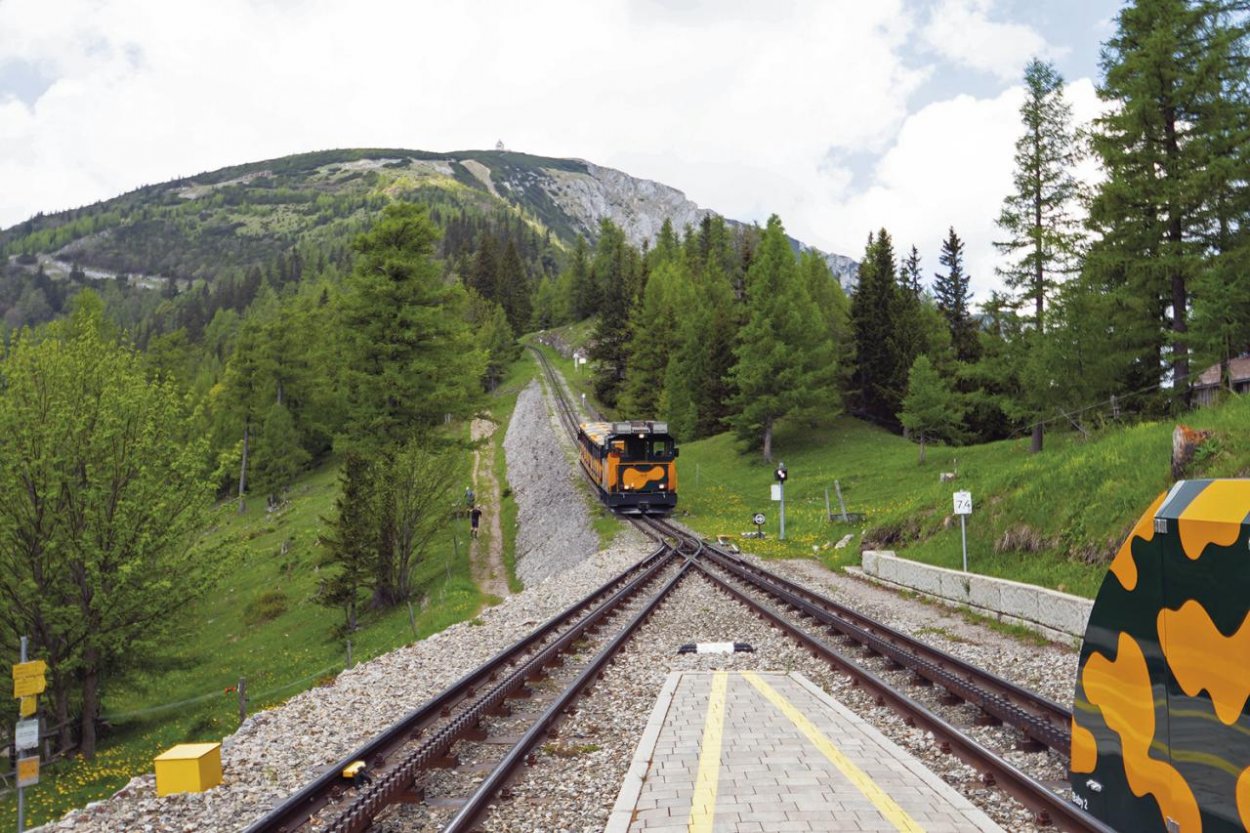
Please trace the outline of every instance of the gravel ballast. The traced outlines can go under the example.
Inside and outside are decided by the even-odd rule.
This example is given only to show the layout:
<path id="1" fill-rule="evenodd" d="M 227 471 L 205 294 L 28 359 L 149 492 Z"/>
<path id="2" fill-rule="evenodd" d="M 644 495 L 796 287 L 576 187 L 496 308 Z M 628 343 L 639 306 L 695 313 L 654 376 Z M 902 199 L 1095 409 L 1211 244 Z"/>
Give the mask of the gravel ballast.
<path id="1" fill-rule="evenodd" d="M 509 482 L 518 505 L 516 548 L 517 577 L 528 587 L 579 563 L 598 549 L 598 538 L 591 526 L 585 491 L 577 482 L 578 471 L 566 449 L 568 444 L 538 382 L 533 382 L 520 393 L 504 442 Z"/>

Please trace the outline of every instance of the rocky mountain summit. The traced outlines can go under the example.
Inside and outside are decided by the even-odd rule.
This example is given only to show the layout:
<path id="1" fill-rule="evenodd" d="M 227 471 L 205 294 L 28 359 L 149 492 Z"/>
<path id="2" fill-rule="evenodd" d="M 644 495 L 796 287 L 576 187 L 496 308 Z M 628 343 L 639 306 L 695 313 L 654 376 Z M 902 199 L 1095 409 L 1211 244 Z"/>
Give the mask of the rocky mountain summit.
<path id="1" fill-rule="evenodd" d="M 697 225 L 714 211 L 697 205 L 677 189 L 583 160 L 550 158 L 496 149 L 438 153 L 400 149 L 347 149 L 302 154 L 226 168 L 143 188 L 85 208 L 34 217 L 0 233 L 0 251 L 12 267 L 41 265 L 52 274 L 71 265 L 89 275 L 162 276 L 161 281 L 212 280 L 221 269 L 245 269 L 275 257 L 305 239 L 349 238 L 388 199 L 412 199 L 455 212 L 468 205 L 486 211 L 513 210 L 570 246 L 580 235 L 595 243 L 602 219 L 613 221 L 635 245 L 655 238 L 667 218 L 678 230 Z M 822 253 L 845 288 L 853 283 L 857 263 L 846 256 Z M 796 251 L 810 247 L 793 240 Z"/>

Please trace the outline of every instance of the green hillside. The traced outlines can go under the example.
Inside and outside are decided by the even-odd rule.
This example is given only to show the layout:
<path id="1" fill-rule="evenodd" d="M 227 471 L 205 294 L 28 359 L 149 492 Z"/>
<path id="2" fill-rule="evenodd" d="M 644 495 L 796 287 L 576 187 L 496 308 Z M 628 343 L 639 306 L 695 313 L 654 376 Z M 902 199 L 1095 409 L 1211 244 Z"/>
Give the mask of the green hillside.
<path id="1" fill-rule="evenodd" d="M 323 607 L 315 598 L 327 551 L 322 541 L 339 489 L 339 462 L 332 461 L 300 478 L 291 488 L 286 505 L 274 512 L 264 511 L 262 501 L 253 501 L 247 513 L 239 515 L 235 501 L 219 504 L 196 548 L 216 565 L 216 590 L 184 607 L 182 639 L 159 662 L 106 686 L 103 714 L 108 727 L 95 761 L 77 759 L 45 766 L 38 786 L 27 791 L 27 823 L 38 824 L 57 818 L 70 809 L 109 796 L 135 775 L 152 771 L 152 758 L 175 743 L 220 739 L 238 728 L 237 681 L 245 677 L 250 713 L 274 706 L 302 691 L 330 682 L 345 667 L 347 644 L 337 628 L 342 612 Z M 380 613 L 366 613 L 352 639 L 353 662 L 364 661 L 473 617 L 489 600 L 472 581 L 466 532 L 453 523 L 438 538 L 413 576 L 421 596 L 410 623 L 407 606 L 400 605 Z M 533 362 L 522 360 L 489 399 L 489 408 L 506 424 L 518 392 L 533 376 Z M 13 828 L 17 815 L 11 795 L 0 803 L 0 827 Z M 503 546 L 511 564 L 513 523 L 505 523 Z M 505 476 L 501 451 L 494 462 L 499 478 Z M 471 461 L 466 451 L 460 463 L 467 480 Z M 515 505 L 505 500 L 506 519 L 515 518 Z"/>
<path id="2" fill-rule="evenodd" d="M 743 548 L 770 557 L 813 556 L 813 547 L 823 562 L 835 568 L 858 563 L 859 546 L 896 550 L 901 556 L 956 569 L 961 563 L 960 526 L 952 516 L 952 492 L 967 489 L 974 497 L 974 513 L 968 520 L 969 563 L 972 570 L 1091 596 L 1096 592 L 1108 562 L 1132 525 L 1156 495 L 1170 487 L 1171 422 L 1149 422 L 1097 432 L 1086 442 L 1071 434 L 1052 434 L 1042 455 L 1030 455 L 1028 437 L 974 446 L 930 448 L 926 465 L 917 465 L 917 447 L 901 437 L 847 417 L 822 428 L 788 424 L 779 431 L 775 459 L 787 464 L 787 542 L 777 541 L 777 505 L 768 499 L 773 469 L 756 454 L 741 456 L 728 433 L 682 445 L 680 461 L 681 519 L 707 535 L 734 535 L 753 529 L 750 518 L 757 511 L 767 514 L 767 541 L 739 541 Z M 1199 453 L 1191 477 L 1250 477 L 1250 397 L 1239 397 L 1215 408 L 1197 410 L 1184 420 L 1193 427 L 1214 430 L 1214 437 Z M 837 514 L 834 480 L 839 481 L 849 510 L 867 516 L 862 524 L 825 521 L 825 489 Z M 857 537 L 840 551 L 829 546 L 850 532 Z M 939 472 L 958 471 L 955 482 L 939 482 Z"/>
<path id="3" fill-rule="evenodd" d="M 322 244 L 346 241 L 366 224 L 370 216 L 392 199 L 418 201 L 452 214 L 467 208 L 487 212 L 509 206 L 536 218 L 567 242 L 583 231 L 535 185 L 538 169 L 578 169 L 575 162 L 502 152 L 479 151 L 445 154 L 399 149 L 352 149 L 301 154 L 227 168 L 140 189 L 85 208 L 37 216 L 0 233 L 0 257 L 26 255 L 26 267 L 35 267 L 30 257 L 43 255 L 101 270 L 172 277 L 182 280 L 211 280 L 224 272 L 262 264 L 298 244 Z M 493 177 L 510 184 L 506 200 L 494 194 L 464 163 L 487 164 Z"/>

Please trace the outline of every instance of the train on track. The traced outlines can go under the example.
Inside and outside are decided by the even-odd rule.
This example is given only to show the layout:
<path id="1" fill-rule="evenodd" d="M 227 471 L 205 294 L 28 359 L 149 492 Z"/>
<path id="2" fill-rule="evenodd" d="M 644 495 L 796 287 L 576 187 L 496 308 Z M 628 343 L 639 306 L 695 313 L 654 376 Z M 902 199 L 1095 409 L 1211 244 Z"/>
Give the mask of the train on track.
<path id="1" fill-rule="evenodd" d="M 601 500 L 610 508 L 623 514 L 670 514 L 677 502 L 677 463 L 678 449 L 664 421 L 635 421 L 583 422 L 578 426 L 577 439 L 581 463 L 596 486 Z"/>
<path id="2" fill-rule="evenodd" d="M 1111 564 L 1092 609 L 1080 655 L 1073 711 L 1071 777 L 1075 802 L 1105 823 L 1127 833 L 1245 833 L 1250 821 L 1250 479 L 1182 481 L 1156 499 L 1138 521 Z"/>

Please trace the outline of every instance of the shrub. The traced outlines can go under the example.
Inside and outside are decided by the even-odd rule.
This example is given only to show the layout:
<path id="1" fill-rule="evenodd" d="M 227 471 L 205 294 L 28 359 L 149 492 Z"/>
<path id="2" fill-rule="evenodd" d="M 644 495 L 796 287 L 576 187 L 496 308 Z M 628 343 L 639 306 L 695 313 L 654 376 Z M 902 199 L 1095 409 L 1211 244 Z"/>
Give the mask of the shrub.
<path id="1" fill-rule="evenodd" d="M 244 620 L 247 625 L 251 626 L 260 624 L 274 620 L 287 611 L 288 605 L 288 600 L 284 591 L 277 589 L 270 589 L 246 606 L 244 613 Z"/>

